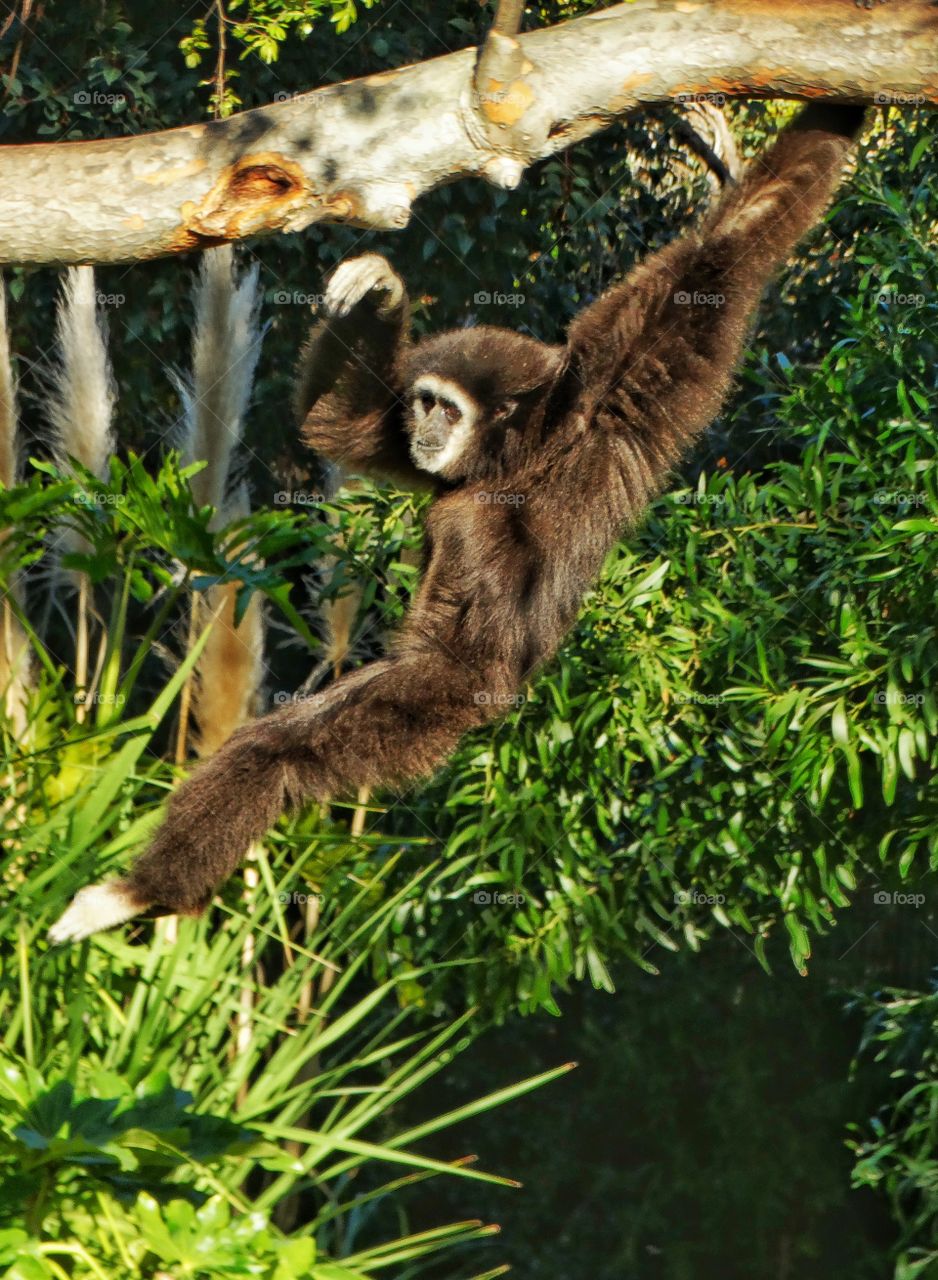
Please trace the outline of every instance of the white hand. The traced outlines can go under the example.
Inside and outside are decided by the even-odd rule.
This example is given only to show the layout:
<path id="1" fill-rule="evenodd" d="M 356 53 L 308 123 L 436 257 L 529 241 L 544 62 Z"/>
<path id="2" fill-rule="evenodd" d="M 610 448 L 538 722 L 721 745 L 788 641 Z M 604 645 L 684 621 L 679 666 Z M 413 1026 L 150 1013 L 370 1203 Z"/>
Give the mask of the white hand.
<path id="1" fill-rule="evenodd" d="M 324 309 L 327 316 L 333 318 L 344 318 L 368 293 L 375 292 L 387 294 L 378 305 L 379 314 L 388 315 L 401 305 L 404 294 L 403 283 L 386 259 L 377 254 L 366 254 L 340 264 L 330 279 L 324 301 Z"/>

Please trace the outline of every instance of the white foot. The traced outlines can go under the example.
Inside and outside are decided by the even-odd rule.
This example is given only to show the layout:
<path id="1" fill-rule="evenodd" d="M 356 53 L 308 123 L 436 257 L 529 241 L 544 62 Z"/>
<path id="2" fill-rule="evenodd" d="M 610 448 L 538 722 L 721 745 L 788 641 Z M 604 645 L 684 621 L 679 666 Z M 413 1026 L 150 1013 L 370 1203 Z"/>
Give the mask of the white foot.
<path id="1" fill-rule="evenodd" d="M 50 928 L 47 935 L 50 942 L 56 944 L 81 941 L 96 932 L 113 927 L 132 918 L 144 909 L 128 889 L 119 881 L 109 881 L 104 883 L 88 886 L 80 890 L 64 913 Z"/>

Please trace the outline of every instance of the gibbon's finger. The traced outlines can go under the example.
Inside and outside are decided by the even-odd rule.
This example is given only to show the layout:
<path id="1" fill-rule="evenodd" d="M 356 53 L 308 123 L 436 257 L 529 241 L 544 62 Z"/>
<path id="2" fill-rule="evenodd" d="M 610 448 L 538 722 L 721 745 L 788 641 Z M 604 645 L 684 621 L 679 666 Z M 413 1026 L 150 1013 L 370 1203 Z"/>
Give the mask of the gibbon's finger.
<path id="1" fill-rule="evenodd" d="M 328 285 L 325 300 L 326 309 L 329 314 L 338 318 L 348 314 L 351 309 L 370 289 L 376 274 L 376 266 L 373 255 L 366 255 L 343 263 L 337 268 Z"/>
<path id="2" fill-rule="evenodd" d="M 368 254 L 341 264 L 333 275 L 328 285 L 324 304 L 327 315 L 333 318 L 344 318 L 369 293 L 375 291 L 387 292 L 389 296 L 378 309 L 384 312 L 392 310 L 401 303 L 403 295 L 403 283 L 381 255 Z"/>
<path id="3" fill-rule="evenodd" d="M 366 296 L 373 292 L 385 292 L 390 296 L 380 305 L 379 310 L 387 312 L 399 304 L 403 295 L 403 284 L 384 259 L 376 255 L 367 255 L 348 264 L 349 269 L 342 281 L 343 295 L 338 300 L 342 315 L 346 314 Z"/>

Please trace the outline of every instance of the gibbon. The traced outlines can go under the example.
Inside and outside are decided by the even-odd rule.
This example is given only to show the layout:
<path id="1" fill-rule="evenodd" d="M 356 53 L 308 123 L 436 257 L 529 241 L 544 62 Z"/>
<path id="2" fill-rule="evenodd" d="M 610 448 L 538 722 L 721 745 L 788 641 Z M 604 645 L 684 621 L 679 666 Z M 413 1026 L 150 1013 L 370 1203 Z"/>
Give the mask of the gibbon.
<path id="1" fill-rule="evenodd" d="M 301 361 L 297 398 L 306 442 L 341 467 L 435 490 L 425 527 L 425 567 L 418 593 L 389 655 L 344 676 L 318 695 L 243 726 L 176 791 L 152 843 L 123 878 L 82 889 L 49 933 L 54 942 L 79 939 L 144 912 L 200 913 L 243 856 L 286 809 L 371 787 L 396 787 L 432 774 L 465 733 L 507 710 L 520 686 L 555 653 L 611 548 L 664 484 L 671 469 L 720 410 L 761 292 L 805 232 L 822 217 L 864 116 L 860 107 L 813 104 L 801 112 L 702 224 L 644 261 L 574 318 L 564 345 L 551 346 L 506 329 L 481 326 L 411 341 L 406 287 L 384 258 L 371 254 L 340 264 L 327 288 L 324 320 L 314 329 Z"/>

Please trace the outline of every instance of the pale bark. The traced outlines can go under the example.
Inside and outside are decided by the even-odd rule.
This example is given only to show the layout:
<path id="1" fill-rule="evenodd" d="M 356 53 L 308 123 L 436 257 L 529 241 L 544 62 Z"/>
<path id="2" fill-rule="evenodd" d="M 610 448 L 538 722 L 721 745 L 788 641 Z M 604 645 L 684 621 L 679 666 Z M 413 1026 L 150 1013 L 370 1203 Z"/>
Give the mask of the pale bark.
<path id="1" fill-rule="evenodd" d="M 855 102 L 938 103 L 938 6 L 931 0 L 891 0 L 868 11 L 849 0 L 638 0 L 516 38 L 493 31 L 477 63 L 474 49 L 292 98 L 220 121 L 116 140 L 0 147 L 0 262 L 126 262 L 262 235 L 297 230 L 315 222 L 343 221 L 370 228 L 403 228 L 418 196 L 459 177 L 480 176 L 501 186 L 516 186 L 527 165 L 593 133 L 638 105 L 689 96 L 826 98 Z"/>

